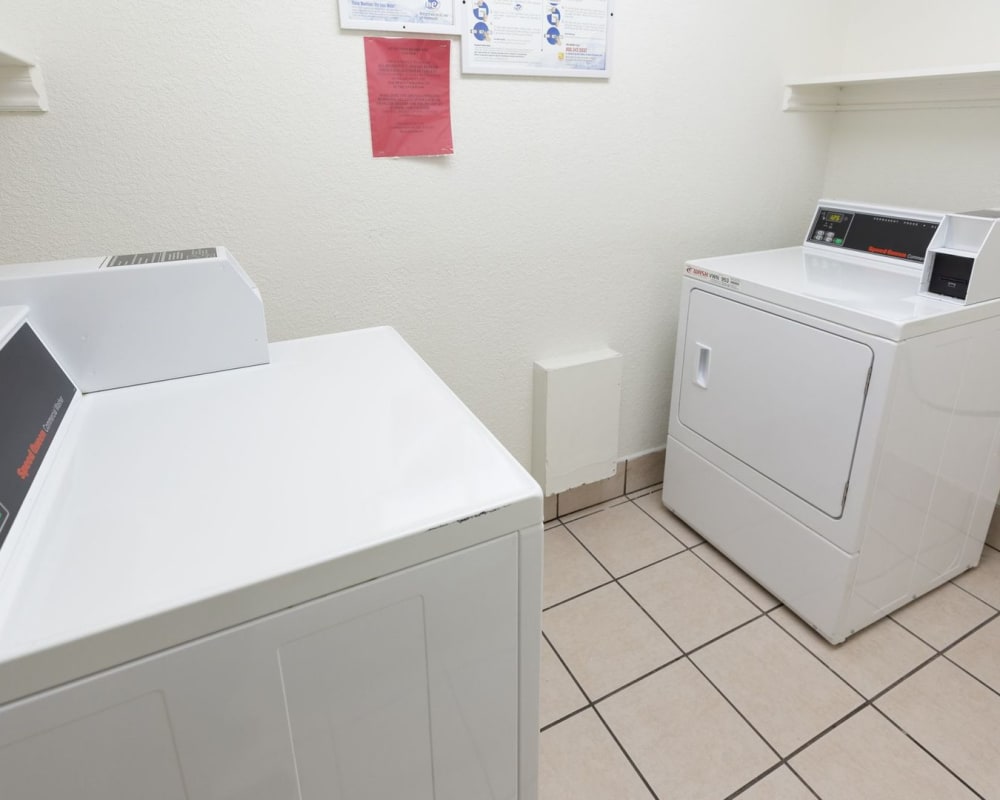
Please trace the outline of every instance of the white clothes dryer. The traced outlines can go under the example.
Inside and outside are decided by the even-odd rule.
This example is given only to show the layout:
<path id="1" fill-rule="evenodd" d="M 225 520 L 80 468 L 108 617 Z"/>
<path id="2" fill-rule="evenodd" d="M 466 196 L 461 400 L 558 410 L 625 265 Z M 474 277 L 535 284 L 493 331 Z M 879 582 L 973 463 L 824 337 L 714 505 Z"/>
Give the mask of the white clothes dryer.
<path id="1" fill-rule="evenodd" d="M 542 494 L 533 480 L 392 329 L 379 328 L 267 345 L 257 290 L 224 248 L 202 250 L 0 268 L 0 309 L 0 506 L 0 796 L 6 800 L 176 800 L 308 798 L 454 800 L 536 798 L 542 525 Z"/>
<path id="2" fill-rule="evenodd" d="M 662 502 L 834 644 L 978 562 L 1000 487 L 1000 246 L 1000 214 L 994 211 L 948 214 L 822 200 L 802 246 L 691 261 L 683 278 Z"/>

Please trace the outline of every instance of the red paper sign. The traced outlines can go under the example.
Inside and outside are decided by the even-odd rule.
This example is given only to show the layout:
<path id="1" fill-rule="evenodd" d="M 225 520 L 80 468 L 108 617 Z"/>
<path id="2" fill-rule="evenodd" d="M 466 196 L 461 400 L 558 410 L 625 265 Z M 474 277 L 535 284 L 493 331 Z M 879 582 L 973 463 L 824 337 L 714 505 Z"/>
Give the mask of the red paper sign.
<path id="1" fill-rule="evenodd" d="M 453 146 L 450 113 L 450 40 L 364 37 L 373 157 L 428 156 L 453 154 Z"/>

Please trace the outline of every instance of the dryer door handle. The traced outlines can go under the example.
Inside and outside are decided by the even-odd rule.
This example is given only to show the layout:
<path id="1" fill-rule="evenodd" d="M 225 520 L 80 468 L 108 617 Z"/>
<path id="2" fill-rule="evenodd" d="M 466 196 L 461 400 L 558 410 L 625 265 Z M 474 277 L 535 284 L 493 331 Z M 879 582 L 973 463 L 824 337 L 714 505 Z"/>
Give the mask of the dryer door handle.
<path id="1" fill-rule="evenodd" d="M 706 389 L 708 388 L 708 384 L 710 369 L 711 347 L 700 343 L 696 343 L 698 350 L 698 357 L 697 368 L 694 383 L 700 387 Z"/>

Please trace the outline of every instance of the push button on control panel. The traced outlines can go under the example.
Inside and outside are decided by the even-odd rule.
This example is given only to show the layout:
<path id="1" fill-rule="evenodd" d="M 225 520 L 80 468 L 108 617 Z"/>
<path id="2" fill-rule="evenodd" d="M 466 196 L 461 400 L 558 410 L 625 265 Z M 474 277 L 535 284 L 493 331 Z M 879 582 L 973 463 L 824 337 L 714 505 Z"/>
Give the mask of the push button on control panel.
<path id="1" fill-rule="evenodd" d="M 847 234 L 855 215 L 848 212 L 833 209 L 821 208 L 816 218 L 810 239 L 817 243 L 838 247 L 843 246 Z"/>

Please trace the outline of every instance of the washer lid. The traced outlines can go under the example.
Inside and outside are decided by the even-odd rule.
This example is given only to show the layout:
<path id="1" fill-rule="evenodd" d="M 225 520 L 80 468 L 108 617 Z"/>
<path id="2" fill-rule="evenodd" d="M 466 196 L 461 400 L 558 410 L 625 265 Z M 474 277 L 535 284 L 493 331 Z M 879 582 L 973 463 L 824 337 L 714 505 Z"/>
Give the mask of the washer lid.
<path id="1" fill-rule="evenodd" d="M 0 576 L 0 703 L 499 536 L 541 522 L 541 493 L 535 482 L 392 329 L 382 328 L 272 344 L 271 364 L 82 396 L 35 488 L 42 491 L 30 515 L 12 533 L 13 558 Z"/>
<path id="2" fill-rule="evenodd" d="M 686 275 L 692 279 L 723 287 L 871 334 L 897 341 L 997 315 L 1000 301 L 990 301 L 968 306 L 920 295 L 921 272 L 905 265 L 897 265 L 842 253 L 828 255 L 800 246 L 695 260 L 686 264 Z"/>

